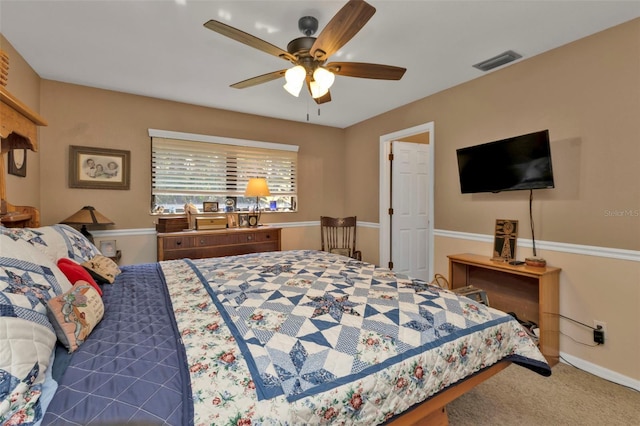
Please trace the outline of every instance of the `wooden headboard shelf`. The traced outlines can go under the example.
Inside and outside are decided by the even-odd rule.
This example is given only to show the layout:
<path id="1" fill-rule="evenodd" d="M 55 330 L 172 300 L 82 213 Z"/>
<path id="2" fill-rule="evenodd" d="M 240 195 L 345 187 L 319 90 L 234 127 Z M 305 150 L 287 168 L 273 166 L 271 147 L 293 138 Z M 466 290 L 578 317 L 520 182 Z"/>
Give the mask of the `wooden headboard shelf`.
<path id="1" fill-rule="evenodd" d="M 0 86 L 0 136 L 3 140 L 2 147 L 2 153 L 18 148 L 27 148 L 33 151 L 38 151 L 37 130 L 37 126 L 46 126 L 48 123 L 38 114 L 33 111 L 11 94 L 4 87 Z M 14 134 L 27 140 L 19 141 L 14 137 L 13 142 L 5 143 L 4 139 L 9 139 L 10 134 Z M 17 144 L 21 146 L 14 146 Z"/>

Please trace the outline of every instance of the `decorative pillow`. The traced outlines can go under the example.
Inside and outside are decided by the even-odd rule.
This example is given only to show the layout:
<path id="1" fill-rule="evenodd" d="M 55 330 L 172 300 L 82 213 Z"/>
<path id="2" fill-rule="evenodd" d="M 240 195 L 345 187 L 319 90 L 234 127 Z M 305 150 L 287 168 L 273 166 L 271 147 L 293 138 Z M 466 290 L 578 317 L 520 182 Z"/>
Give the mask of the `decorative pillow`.
<path id="1" fill-rule="evenodd" d="M 85 281 L 95 288 L 101 297 L 102 295 L 102 291 L 101 289 L 88 271 L 81 265 L 77 263 L 70 259 L 62 258 L 58 260 L 57 264 L 60 269 L 69 280 L 73 284 L 80 280 Z"/>
<path id="2" fill-rule="evenodd" d="M 46 255 L 54 262 L 61 258 L 69 258 L 80 263 L 88 260 L 101 253 L 88 239 L 77 230 L 68 225 L 61 224 L 36 228 L 2 228 L 2 233 L 14 240 L 22 239 Z"/>
<path id="3" fill-rule="evenodd" d="M 47 314 L 59 340 L 70 352 L 74 352 L 86 339 L 94 328 L 102 319 L 104 312 L 104 306 L 101 298 L 97 291 L 89 284 L 82 281 L 78 281 L 71 290 L 50 300 L 47 305 Z"/>
<path id="4" fill-rule="evenodd" d="M 106 256 L 101 255 L 97 255 L 90 260 L 82 263 L 82 266 L 94 277 L 97 282 L 102 284 L 107 283 L 112 284 L 117 276 L 121 273 L 121 271 L 115 262 Z"/>
<path id="5" fill-rule="evenodd" d="M 70 289 L 72 285 L 59 268 L 44 255 L 27 243 L 21 240 L 13 240 L 4 234 L 0 234 L 0 306 L 9 305 L 14 312 L 19 312 L 15 315 L 29 320 L 29 311 L 35 311 L 46 315 L 46 304 L 49 299 Z M 29 310 L 22 312 L 21 309 Z"/>

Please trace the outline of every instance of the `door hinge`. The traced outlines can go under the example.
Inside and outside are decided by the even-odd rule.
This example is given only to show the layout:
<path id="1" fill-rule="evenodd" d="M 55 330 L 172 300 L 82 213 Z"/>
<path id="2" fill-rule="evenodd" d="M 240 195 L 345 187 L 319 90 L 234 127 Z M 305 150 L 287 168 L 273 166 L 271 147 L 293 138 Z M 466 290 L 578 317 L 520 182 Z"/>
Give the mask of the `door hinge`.
<path id="1" fill-rule="evenodd" d="M 388 214 L 391 215 L 395 214 L 394 213 L 394 212 L 393 208 L 389 208 L 388 210 Z"/>
<path id="2" fill-rule="evenodd" d="M 393 263 L 391 260 L 388 264 L 388 268 L 392 270 L 393 268 Z"/>
<path id="3" fill-rule="evenodd" d="M 393 153 L 390 153 L 388 156 L 389 161 L 393 161 L 394 160 L 394 156 Z"/>

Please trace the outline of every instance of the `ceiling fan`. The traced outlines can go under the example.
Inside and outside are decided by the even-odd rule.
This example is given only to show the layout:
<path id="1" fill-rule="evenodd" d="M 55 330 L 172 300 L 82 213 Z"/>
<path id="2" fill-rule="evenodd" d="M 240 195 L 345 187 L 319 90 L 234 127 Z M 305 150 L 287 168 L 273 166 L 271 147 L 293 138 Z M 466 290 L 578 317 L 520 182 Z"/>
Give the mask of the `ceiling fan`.
<path id="1" fill-rule="evenodd" d="M 286 51 L 257 37 L 218 21 L 210 20 L 204 24 L 206 28 L 254 48 L 291 62 L 294 66 L 288 69 L 283 69 L 251 78 L 231 85 L 231 87 L 241 89 L 268 82 L 284 76 L 286 81 L 284 88 L 294 96 L 298 96 L 304 83 L 316 102 L 320 104 L 331 101 L 330 87 L 333 83 L 335 75 L 353 77 L 388 80 L 400 80 L 405 72 L 405 68 L 386 65 L 356 62 L 326 62 L 330 56 L 336 52 L 360 31 L 377 10 L 363 0 L 349 0 L 329 22 L 317 37 L 313 37 L 318 27 L 318 20 L 310 15 L 300 18 L 298 25 L 304 37 L 297 38 L 288 43 Z"/>

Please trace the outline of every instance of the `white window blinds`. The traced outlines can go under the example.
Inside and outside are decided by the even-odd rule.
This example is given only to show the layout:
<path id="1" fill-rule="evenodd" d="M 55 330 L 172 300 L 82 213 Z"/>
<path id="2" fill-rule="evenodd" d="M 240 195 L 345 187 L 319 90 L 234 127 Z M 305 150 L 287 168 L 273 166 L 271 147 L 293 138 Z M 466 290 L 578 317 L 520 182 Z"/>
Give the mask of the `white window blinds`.
<path id="1" fill-rule="evenodd" d="M 152 149 L 152 196 L 181 196 L 242 197 L 249 179 L 253 177 L 266 177 L 272 197 L 297 195 L 297 146 L 171 132 L 150 130 Z"/>

